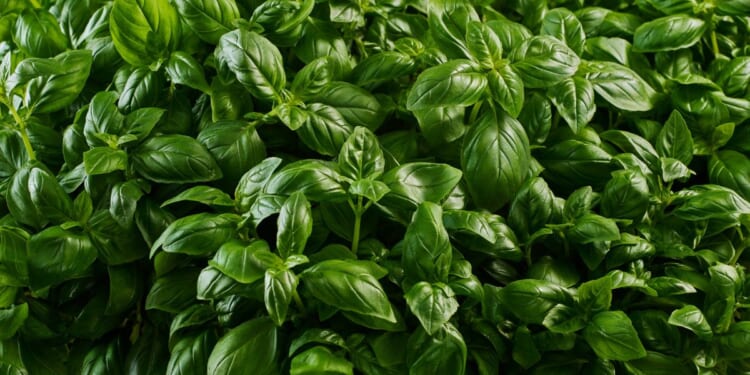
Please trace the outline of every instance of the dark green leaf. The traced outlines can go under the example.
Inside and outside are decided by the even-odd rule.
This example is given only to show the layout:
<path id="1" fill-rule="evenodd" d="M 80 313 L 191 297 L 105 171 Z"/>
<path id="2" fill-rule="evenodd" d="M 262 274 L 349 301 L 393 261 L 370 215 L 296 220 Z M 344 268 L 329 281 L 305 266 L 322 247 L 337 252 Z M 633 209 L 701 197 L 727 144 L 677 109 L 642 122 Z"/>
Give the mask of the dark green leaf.
<path id="1" fill-rule="evenodd" d="M 116 0 L 113 5 L 110 17 L 110 32 L 117 51 L 125 61 L 134 66 L 144 66 L 152 63 L 161 57 L 165 58 L 178 42 L 180 30 L 180 23 L 177 16 L 177 12 L 167 0 L 144 1 L 136 0 Z"/>
<path id="2" fill-rule="evenodd" d="M 132 156 L 136 170 L 150 180 L 162 183 L 186 183 L 212 181 L 222 177 L 222 172 L 211 154 L 195 139 L 184 135 L 161 135 L 149 139 L 137 148 Z"/>
<path id="3" fill-rule="evenodd" d="M 304 194 L 300 192 L 295 192 L 287 199 L 281 208 L 278 220 L 278 231 L 276 245 L 280 254 L 284 258 L 294 254 L 303 254 L 305 246 L 312 232 L 313 225 L 312 218 L 311 207 Z"/>
<path id="4" fill-rule="evenodd" d="M 583 335 L 586 341 L 600 358 L 614 360 L 627 361 L 645 357 L 647 354 L 635 330 L 629 317 L 623 311 L 605 311 L 594 315 L 583 331 Z"/>
<path id="5" fill-rule="evenodd" d="M 385 270 L 368 261 L 355 261 L 327 260 L 316 264 L 306 270 L 300 275 L 308 291 L 316 298 L 327 304 L 342 310 L 364 315 L 371 318 L 388 322 L 396 322 L 396 316 L 388 298 L 377 279 L 385 275 Z M 372 272 L 377 268 L 377 273 Z"/>
<path id="6" fill-rule="evenodd" d="M 336 355 L 324 346 L 315 346 L 295 356 L 291 362 L 290 375 L 311 375 L 316 374 L 339 375 L 353 374 L 353 368 L 351 363 L 343 357 Z"/>
<path id="7" fill-rule="evenodd" d="M 444 64 L 430 68 L 421 73 L 412 87 L 407 98 L 407 108 L 412 111 L 434 107 L 455 105 L 468 106 L 473 104 L 480 100 L 488 84 L 486 76 L 482 73 L 469 60 L 452 60 Z"/>
<path id="8" fill-rule="evenodd" d="M 277 330 L 270 318 L 264 317 L 248 321 L 234 328 L 218 340 L 208 359 L 208 374 L 240 375 L 249 372 L 260 375 L 281 374 L 278 367 L 279 339 Z"/>
<path id="9" fill-rule="evenodd" d="M 459 306 L 452 289 L 447 285 L 440 283 L 431 284 L 423 281 L 412 286 L 404 296 L 408 306 L 412 312 L 419 320 L 426 332 L 433 336 L 455 314 Z"/>
<path id="10" fill-rule="evenodd" d="M 571 76 L 576 73 L 580 60 L 573 50 L 558 40 L 550 36 L 535 36 L 525 41 L 511 52 L 509 58 L 513 61 L 512 65 L 522 78 L 526 87 L 533 88 L 542 88 L 549 87 Z"/>
<path id="11" fill-rule="evenodd" d="M 683 14 L 679 14 L 660 18 L 642 24 L 636 30 L 633 39 L 633 46 L 639 52 L 648 52 L 671 51 L 690 47 L 698 42 L 708 27 L 703 20 Z"/>
<path id="12" fill-rule="evenodd" d="M 462 164 L 469 190 L 476 204 L 480 207 L 493 211 L 497 210 L 510 201 L 527 177 L 530 161 L 530 154 L 528 140 L 524 131 L 519 122 L 505 114 L 488 111 L 470 129 L 465 138 L 462 153 Z"/>
<path id="13" fill-rule="evenodd" d="M 235 75 L 238 81 L 256 98 L 267 100 L 275 99 L 280 100 L 281 91 L 286 83 L 286 78 L 281 55 L 277 47 L 265 38 L 257 33 L 242 29 L 238 29 L 227 33 L 221 36 L 215 53 L 218 60 L 229 68 Z"/>

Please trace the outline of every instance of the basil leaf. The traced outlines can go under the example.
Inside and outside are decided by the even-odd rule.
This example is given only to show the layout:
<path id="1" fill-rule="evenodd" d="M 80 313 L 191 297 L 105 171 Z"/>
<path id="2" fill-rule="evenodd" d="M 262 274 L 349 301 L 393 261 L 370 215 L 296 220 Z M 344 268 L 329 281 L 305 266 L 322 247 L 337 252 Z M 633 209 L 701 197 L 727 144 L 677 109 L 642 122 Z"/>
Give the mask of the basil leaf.
<path id="1" fill-rule="evenodd" d="M 504 114 L 487 111 L 469 131 L 465 138 L 462 153 L 462 165 L 468 184 L 469 191 L 478 206 L 494 211 L 506 204 L 517 191 L 525 180 L 527 176 L 530 160 L 528 140 L 524 131 L 519 122 Z"/>
<path id="2" fill-rule="evenodd" d="M 421 73 L 409 93 L 407 100 L 407 110 L 418 110 L 438 106 L 448 106 L 452 105 L 469 106 L 480 100 L 488 83 L 486 78 L 469 60 L 453 60 L 444 64 L 430 68 Z"/>
<path id="3" fill-rule="evenodd" d="M 647 354 L 628 316 L 623 311 L 605 311 L 594 315 L 591 320 L 584 329 L 583 334 L 586 341 L 600 358 L 614 360 L 627 361 L 645 357 Z"/>
<path id="4" fill-rule="evenodd" d="M 304 271 L 300 276 L 309 292 L 316 298 L 325 303 L 342 310 L 360 314 L 378 320 L 395 323 L 396 315 L 381 285 L 376 279 L 385 275 L 379 271 L 374 274 L 373 269 L 374 264 L 366 261 L 355 261 L 327 260 L 316 264 Z"/>
<path id="5" fill-rule="evenodd" d="M 289 196 L 282 206 L 278 220 L 277 247 L 282 257 L 286 258 L 294 254 L 302 254 L 313 229 L 312 216 L 310 205 L 302 192 L 296 192 Z"/>
<path id="6" fill-rule="evenodd" d="M 690 47 L 698 42 L 706 30 L 707 26 L 704 21 L 698 18 L 690 17 L 684 14 L 678 14 L 660 18 L 644 23 L 637 28 L 633 37 L 633 46 L 637 52 L 648 52 L 671 51 Z"/>
<path id="7" fill-rule="evenodd" d="M 166 58 L 178 42 L 180 26 L 176 11 L 167 0 L 144 1 L 136 0 L 116 0 L 113 4 L 110 16 L 110 31 L 115 48 L 125 61 L 134 66 L 144 66 L 149 65 L 161 58 Z"/>
<path id="8" fill-rule="evenodd" d="M 413 280 L 424 280 L 432 282 L 443 282 L 447 281 L 452 259 L 452 249 L 450 245 L 448 234 L 442 222 L 442 209 L 436 204 L 429 202 L 424 202 L 418 206 L 404 237 L 404 247 L 402 259 L 402 264 L 406 273 L 406 277 Z"/>
<path id="9" fill-rule="evenodd" d="M 137 148 L 132 156 L 135 169 L 146 178 L 153 181 L 163 183 L 183 183 L 212 181 L 222 177 L 222 172 L 211 155 L 196 139 L 182 135 L 162 135 L 153 137 L 147 140 Z"/>
<path id="10" fill-rule="evenodd" d="M 579 133 L 581 129 L 587 125 L 593 118 L 596 111 L 596 106 L 594 100 L 594 87 L 590 81 L 576 76 L 562 81 L 548 89 L 547 94 L 560 115 L 566 122 L 574 133 Z"/>
<path id="11" fill-rule="evenodd" d="M 550 36 L 534 36 L 513 49 L 509 57 L 513 67 L 519 74 L 528 88 L 543 88 L 551 86 L 573 75 L 577 71 L 580 60 L 574 51 L 558 40 Z"/>
<path id="12" fill-rule="evenodd" d="M 656 93 L 653 88 L 634 72 L 628 68 L 618 64 L 607 62 L 589 62 L 586 66 L 586 77 L 593 85 L 596 92 L 605 100 L 614 106 L 622 110 L 629 111 L 647 111 L 652 109 L 655 103 Z"/>
<path id="13" fill-rule="evenodd" d="M 206 42 L 213 44 L 217 44 L 221 36 L 233 29 L 233 22 L 240 17 L 238 7 L 234 0 L 175 0 L 174 4 L 179 15 L 183 18 L 185 22 L 196 35 Z"/>
<path id="14" fill-rule="evenodd" d="M 455 314 L 458 309 L 458 303 L 455 298 L 453 290 L 447 285 L 440 283 L 432 284 L 423 281 L 412 286 L 404 296 L 409 307 L 412 312 L 419 320 L 425 330 L 428 334 L 433 335 Z"/>
<path id="15" fill-rule="evenodd" d="M 254 97 L 265 100 L 275 99 L 280 102 L 281 91 L 286 83 L 286 77 L 282 62 L 282 58 L 278 48 L 265 38 L 255 32 L 239 29 L 225 34 L 220 38 L 215 54 L 218 61 L 233 72 L 238 80 Z"/>
<path id="16" fill-rule="evenodd" d="M 218 373 L 230 375 L 236 375 L 251 371 L 255 374 L 264 375 L 279 374 L 278 353 L 279 338 L 277 329 L 269 318 L 263 317 L 248 321 L 235 327 L 218 340 L 208 359 L 208 373 Z"/>

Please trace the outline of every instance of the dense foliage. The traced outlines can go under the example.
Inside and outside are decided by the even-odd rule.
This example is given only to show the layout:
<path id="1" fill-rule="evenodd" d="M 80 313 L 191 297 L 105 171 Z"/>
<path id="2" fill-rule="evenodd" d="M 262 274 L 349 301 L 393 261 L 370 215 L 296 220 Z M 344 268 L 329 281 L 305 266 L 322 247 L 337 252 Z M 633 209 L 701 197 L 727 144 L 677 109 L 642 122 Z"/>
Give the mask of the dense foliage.
<path id="1" fill-rule="evenodd" d="M 745 274 L 743 251 L 750 245 L 750 0 L 473 0 L 0 0 L 0 374 L 55 374 L 473 374 L 750 374 L 750 283 Z"/>

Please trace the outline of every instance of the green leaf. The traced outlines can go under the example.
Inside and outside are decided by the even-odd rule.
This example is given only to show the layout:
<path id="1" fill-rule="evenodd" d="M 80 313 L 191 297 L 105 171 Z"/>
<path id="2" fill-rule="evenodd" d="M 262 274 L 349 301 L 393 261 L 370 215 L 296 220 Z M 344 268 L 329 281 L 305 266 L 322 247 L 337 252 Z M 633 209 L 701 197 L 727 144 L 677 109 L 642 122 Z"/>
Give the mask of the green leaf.
<path id="1" fill-rule="evenodd" d="M 328 105 L 317 103 L 313 103 L 307 107 L 305 112 L 306 120 L 297 131 L 302 142 L 311 149 L 320 154 L 331 156 L 336 155 L 341 149 L 352 132 L 352 128 L 337 109 Z"/>
<path id="2" fill-rule="evenodd" d="M 647 354 L 629 317 L 623 311 L 605 311 L 594 315 L 591 320 L 584 329 L 583 334 L 584 338 L 594 351 L 601 358 L 611 360 L 628 361 L 645 357 Z"/>
<path id="3" fill-rule="evenodd" d="M 268 181 L 265 186 L 265 192 L 269 194 L 282 195 L 289 195 L 298 191 L 304 193 L 306 198 L 312 201 L 325 201 L 329 200 L 333 201 L 345 198 L 345 191 L 339 182 L 340 176 L 330 165 L 318 160 L 301 160 L 289 164 L 273 175 Z"/>
<path id="4" fill-rule="evenodd" d="M 619 171 L 613 172 L 613 177 L 607 182 L 601 196 L 601 200 L 600 204 L 602 213 L 608 217 L 628 219 L 639 221 L 650 207 L 650 193 L 646 177 L 638 171 L 628 169 Z"/>
<path id="5" fill-rule="evenodd" d="M 579 133 L 593 118 L 596 111 L 596 106 L 594 100 L 594 87 L 590 81 L 577 76 L 564 80 L 548 89 L 547 93 L 558 112 L 570 127 L 573 133 Z"/>
<path id="6" fill-rule="evenodd" d="M 167 252 L 180 253 L 191 255 L 205 255 L 213 253 L 224 243 L 234 236 L 236 227 L 239 217 L 233 214 L 221 214 L 199 213 L 180 218 L 172 222 L 154 243 L 151 249 L 151 257 L 160 248 Z"/>
<path id="7" fill-rule="evenodd" d="M 270 318 L 262 317 L 245 322 L 230 330 L 227 334 L 220 338 L 210 354 L 208 361 L 208 373 L 213 374 L 240 375 L 249 372 L 260 375 L 280 374 L 278 363 L 279 343 L 278 331 Z"/>
<path id="8" fill-rule="evenodd" d="M 15 73 L 7 80 L 14 85 L 26 85 L 24 99 L 25 105 L 36 113 L 49 113 L 59 111 L 67 107 L 75 101 L 84 88 L 92 66 L 92 56 L 89 51 L 82 50 L 78 51 L 66 51 L 52 58 L 46 59 L 31 58 L 23 60 L 16 68 Z M 47 65 L 52 63 L 52 69 Z"/>
<path id="9" fill-rule="evenodd" d="M 605 100 L 617 108 L 626 111 L 648 111 L 652 109 L 655 103 L 655 98 L 657 94 L 651 86 L 632 70 L 624 66 L 610 62 L 594 61 L 596 62 L 588 62 L 584 70 L 586 73 L 586 79 L 592 83 L 595 91 Z"/>
<path id="10" fill-rule="evenodd" d="M 22 303 L 24 304 L 13 305 L 9 308 L 0 309 L 0 339 L 6 340 L 14 336 L 19 329 L 23 326 L 28 317 L 29 312 L 28 303 Z"/>
<path id="11" fill-rule="evenodd" d="M 130 180 L 125 182 L 116 184 L 111 188 L 109 212 L 114 220 L 121 226 L 125 228 L 130 228 L 137 208 L 137 203 L 145 193 L 142 185 L 137 180 Z"/>
<path id="12" fill-rule="evenodd" d="M 577 296 L 578 302 L 585 311 L 589 313 L 597 313 L 609 310 L 612 300 L 612 279 L 608 276 L 604 276 L 604 277 L 586 282 L 579 286 Z"/>
<path id="13" fill-rule="evenodd" d="M 145 305 L 145 309 L 155 309 L 175 314 L 187 308 L 193 304 L 197 293 L 196 288 L 199 271 L 195 268 L 180 268 L 158 278 L 153 284 L 146 298 Z"/>
<path id="14" fill-rule="evenodd" d="M 171 54 L 165 68 L 168 75 L 173 83 L 178 84 L 185 85 L 204 92 L 210 92 L 211 90 L 206 80 L 204 72 L 202 67 L 192 56 L 185 52 L 181 51 L 176 51 Z"/>
<path id="15" fill-rule="evenodd" d="M 204 374 L 207 367 L 208 359 L 210 352 L 216 341 L 216 334 L 209 330 L 201 332 L 192 333 L 180 338 L 173 346 L 170 352 L 166 375 L 197 375 Z"/>
<path id="16" fill-rule="evenodd" d="M 433 39 L 440 50 L 444 52 L 447 56 L 453 59 L 461 58 L 471 55 L 466 45 L 465 38 L 468 25 L 473 21 L 479 21 L 478 14 L 472 5 L 461 2 L 453 1 L 443 1 L 432 4 L 427 10 L 428 16 L 429 34 Z"/>
<path id="17" fill-rule="evenodd" d="M 415 70 L 416 65 L 414 59 L 404 53 L 393 51 L 383 51 L 369 56 L 361 60 L 353 70 L 351 76 L 354 84 L 372 90 L 388 82 L 409 74 Z"/>
<path id="18" fill-rule="evenodd" d="M 43 9 L 29 9 L 22 10 L 16 20 L 13 32 L 13 41 L 23 53 L 30 56 L 37 57 L 52 57 L 64 51 L 68 46 L 68 42 L 66 37 L 63 33 L 57 20 L 53 14 Z"/>
<path id="19" fill-rule="evenodd" d="M 479 207 L 492 211 L 499 209 L 511 200 L 526 179 L 531 159 L 528 139 L 520 123 L 506 114 L 493 111 L 488 111 L 473 125 L 465 136 L 462 152 L 462 166 L 471 196 Z"/>
<path id="20" fill-rule="evenodd" d="M 568 191 L 572 191 L 580 187 L 589 185 L 602 187 L 613 169 L 611 162 L 611 156 L 605 150 L 594 144 L 572 139 L 568 139 L 554 145 L 541 152 L 537 159 L 545 168 L 542 175 L 549 183 Z"/>
<path id="21" fill-rule="evenodd" d="M 234 21 L 241 17 L 235 0 L 175 0 L 174 3 L 177 10 L 185 22 L 196 35 L 207 43 L 218 44 L 220 37 L 234 28 Z"/>
<path id="22" fill-rule="evenodd" d="M 536 347 L 529 329 L 525 326 L 520 326 L 515 330 L 513 337 L 513 349 L 512 356 L 514 361 L 519 364 L 525 369 L 529 368 L 537 363 L 542 359 L 541 354 Z"/>
<path id="23" fill-rule="evenodd" d="M 569 10 L 565 8 L 555 8 L 546 13 L 542 20 L 540 34 L 554 37 L 564 43 L 578 55 L 582 55 L 583 50 L 586 40 L 586 36 L 582 25 L 576 16 Z"/>
<path id="24" fill-rule="evenodd" d="M 411 280 L 423 280 L 431 282 L 447 282 L 452 258 L 452 250 L 447 231 L 443 225 L 441 207 L 431 202 L 424 202 L 418 206 L 404 236 L 404 246 L 402 261 L 406 277 Z"/>
<path id="25" fill-rule="evenodd" d="M 461 375 L 465 374 L 467 362 L 467 348 L 463 338 L 459 331 L 451 323 L 446 323 L 443 327 L 442 331 L 434 335 L 430 335 L 420 327 L 410 336 L 407 346 L 407 363 L 410 375 L 426 375 L 442 373 Z"/>
<path id="26" fill-rule="evenodd" d="M 368 179 L 361 179 L 353 182 L 348 191 L 352 195 L 364 197 L 373 202 L 377 202 L 389 192 L 391 191 L 386 184 L 380 181 Z"/>
<path id="27" fill-rule="evenodd" d="M 540 35 L 526 40 L 512 51 L 509 57 L 515 70 L 519 73 L 526 87 L 531 88 L 542 88 L 549 87 L 575 74 L 578 68 L 580 59 L 573 50 L 558 40 L 550 36 Z"/>
<path id="28" fill-rule="evenodd" d="M 727 189 L 712 189 L 701 191 L 690 197 L 681 205 L 673 211 L 674 215 L 682 219 L 692 221 L 696 221 L 712 219 L 737 219 L 740 213 L 750 213 L 750 203 L 741 197 L 734 191 Z"/>
<path id="29" fill-rule="evenodd" d="M 345 123 L 353 127 L 365 127 L 374 131 L 382 124 L 385 114 L 381 105 L 377 98 L 370 92 L 347 82 L 334 81 L 328 84 L 319 94 L 314 96 L 314 100 L 318 103 L 326 105 L 335 109 L 341 116 Z"/>
<path id="30" fill-rule="evenodd" d="M 268 157 L 242 175 L 237 185 L 234 193 L 236 203 L 242 213 L 247 211 L 270 179 L 275 171 L 281 164 L 282 160 L 276 157 Z"/>
<path id="31" fill-rule="evenodd" d="M 698 18 L 691 17 L 685 14 L 678 14 L 659 18 L 649 22 L 644 23 L 637 28 L 633 37 L 633 47 L 638 52 L 648 52 L 671 51 L 690 47 L 697 43 L 703 35 L 708 27 L 704 21 Z"/>
<path id="32" fill-rule="evenodd" d="M 745 155 L 739 152 L 732 150 L 722 150 L 712 155 L 708 165 L 709 181 L 732 189 L 741 195 L 744 199 L 750 199 L 750 177 L 747 172 L 750 170 L 750 159 Z"/>
<path id="33" fill-rule="evenodd" d="M 523 279 L 512 282 L 501 290 L 501 296 L 506 308 L 515 316 L 522 321 L 528 323 L 542 323 L 548 312 L 559 303 L 564 303 L 569 302 L 572 298 L 566 289 L 556 284 L 545 280 Z"/>
<path id="34" fill-rule="evenodd" d="M 110 31 L 115 48 L 125 61 L 134 66 L 144 66 L 149 65 L 161 58 L 166 58 L 178 42 L 180 31 L 180 23 L 175 10 L 167 0 L 146 1 L 142 0 L 115 0 L 112 7 L 109 25 Z"/>
<path id="35" fill-rule="evenodd" d="M 341 148 L 338 157 L 338 162 L 339 172 L 343 176 L 354 180 L 358 180 L 366 178 L 373 179 L 380 177 L 384 171 L 385 161 L 384 157 L 378 141 L 374 134 L 366 128 L 357 126 Z"/>
<path id="36" fill-rule="evenodd" d="M 658 352 L 648 351 L 646 357 L 625 362 L 624 364 L 628 371 L 636 375 L 668 375 L 678 373 L 688 373 L 694 369 L 680 358 L 665 355 Z"/>
<path id="37" fill-rule="evenodd" d="M 421 162 L 403 164 L 386 172 L 381 179 L 391 191 L 383 199 L 406 204 L 413 208 L 423 202 L 439 202 L 446 198 L 458 183 L 462 175 L 462 171 L 445 164 Z"/>
<path id="38" fill-rule="evenodd" d="M 277 47 L 264 37 L 254 32 L 242 29 L 238 29 L 225 34 L 220 39 L 215 54 L 216 58 L 222 65 L 226 65 L 235 75 L 237 79 L 254 97 L 265 100 L 275 99 L 280 102 L 281 92 L 286 82 L 286 78 L 281 55 Z"/>
<path id="39" fill-rule="evenodd" d="M 295 192 L 285 201 L 281 209 L 278 220 L 278 229 L 276 245 L 281 256 L 284 258 L 294 254 L 301 254 L 305 251 L 305 246 L 312 232 L 313 226 L 311 207 L 304 194 L 300 192 Z"/>
<path id="40" fill-rule="evenodd" d="M 243 173 L 263 160 L 266 156 L 266 150 L 263 142 L 254 127 L 248 126 L 246 122 L 225 120 L 216 122 L 201 131 L 195 139 L 206 148 L 221 169 L 222 175 L 220 186 L 228 188 L 236 186 Z"/>
<path id="41" fill-rule="evenodd" d="M 427 109 L 433 107 L 456 105 L 467 106 L 474 104 L 480 100 L 488 84 L 486 76 L 477 69 L 470 61 L 458 59 L 424 70 L 419 76 L 409 92 L 407 99 L 407 109 L 414 110 Z"/>
<path id="42" fill-rule="evenodd" d="M 268 263 L 264 261 L 264 256 L 270 253 L 270 248 L 267 242 L 260 240 L 256 240 L 248 244 L 236 240 L 232 240 L 224 243 L 219 247 L 212 260 L 208 261 L 210 265 L 236 281 L 245 284 L 250 284 L 262 278 L 263 278 Z"/>
<path id="43" fill-rule="evenodd" d="M 211 206 L 230 207 L 234 206 L 234 202 L 229 195 L 217 188 L 206 186 L 195 186 L 186 190 L 163 202 L 160 207 L 164 207 L 179 202 L 193 202 L 202 203 Z"/>
<path id="44" fill-rule="evenodd" d="M 613 241 L 620 238 L 620 232 L 614 220 L 595 214 L 587 214 L 576 219 L 573 226 L 568 230 L 567 235 L 570 240 L 576 243 L 586 244 L 598 241 Z"/>
<path id="45" fill-rule="evenodd" d="M 502 61 L 502 47 L 500 39 L 490 27 L 483 23 L 477 22 L 471 22 L 466 27 L 466 46 L 470 53 L 472 58 L 484 69 L 492 69 Z"/>
<path id="46" fill-rule="evenodd" d="M 709 340 L 714 336 L 710 325 L 701 311 L 695 305 L 687 305 L 677 310 L 674 310 L 671 314 L 668 321 L 669 324 L 685 328 L 695 333 L 700 339 Z"/>
<path id="47" fill-rule="evenodd" d="M 334 354 L 328 348 L 321 346 L 315 346 L 297 355 L 292 358 L 290 370 L 290 375 L 312 375 L 316 374 L 339 375 L 353 374 L 353 365 L 343 357 Z"/>
<path id="48" fill-rule="evenodd" d="M 457 312 L 459 306 L 452 289 L 448 286 L 442 283 L 436 283 L 432 284 L 422 281 L 412 286 L 404 296 L 406 302 L 413 314 L 417 317 L 425 331 L 430 335 L 434 335 Z"/>
<path id="49" fill-rule="evenodd" d="M 497 242 L 498 236 L 487 217 L 476 211 L 454 210 L 447 210 L 443 212 L 443 223 L 446 229 L 454 235 L 460 233 L 471 234 L 479 237 L 493 244 Z"/>
<path id="50" fill-rule="evenodd" d="M 83 153 L 84 166 L 88 175 L 94 175 L 105 174 L 120 170 L 127 170 L 128 158 L 126 152 L 108 147 L 95 147 Z"/>
<path id="51" fill-rule="evenodd" d="M 136 170 L 150 180 L 161 183 L 188 183 L 212 181 L 222 177 L 222 172 L 209 152 L 193 138 L 183 135 L 161 135 L 150 138 L 140 145 L 131 156 Z"/>
<path id="52" fill-rule="evenodd" d="M 300 275 L 307 289 L 314 297 L 327 304 L 341 310 L 357 313 L 378 320 L 395 323 L 396 317 L 392 306 L 380 283 L 376 280 L 385 275 L 385 271 L 369 261 L 355 261 L 327 260 L 316 264 L 306 270 Z M 377 273 L 373 272 L 374 268 L 378 269 Z"/>
<path id="53" fill-rule="evenodd" d="M 270 269 L 265 272 L 264 291 L 264 300 L 266 308 L 271 318 L 277 326 L 282 326 L 286 319 L 289 305 L 296 290 L 299 280 L 297 276 L 290 270 L 276 270 Z"/>
<path id="54" fill-rule="evenodd" d="M 31 288 L 37 290 L 69 280 L 82 277 L 97 258 L 97 253 L 88 235 L 65 230 L 55 225 L 30 237 L 28 244 L 28 269 Z"/>
<path id="55" fill-rule="evenodd" d="M 689 165 L 693 157 L 693 141 L 691 133 L 684 118 L 679 112 L 675 110 L 671 114 L 659 133 L 655 144 L 656 150 L 661 156 L 673 158 L 679 160 L 685 165 Z"/>
<path id="56" fill-rule="evenodd" d="M 508 214 L 508 223 L 520 237 L 522 240 L 526 240 L 530 235 L 541 229 L 551 220 L 553 211 L 554 195 L 544 179 L 537 177 L 533 177 L 525 182 L 516 194 L 511 204 Z"/>
<path id="57" fill-rule="evenodd" d="M 49 222 L 62 223 L 71 220 L 73 216 L 73 207 L 72 200 L 49 171 L 40 164 L 30 163 L 17 171 L 10 180 L 6 195 L 8 209 L 15 220 L 20 223 L 40 228 L 44 226 Z"/>
<path id="58" fill-rule="evenodd" d="M 510 65 L 503 65 L 489 72 L 488 81 L 490 94 L 494 101 L 498 103 L 509 114 L 513 117 L 518 117 L 521 112 L 524 105 L 524 85 L 522 79 L 513 69 Z"/>
<path id="59" fill-rule="evenodd" d="M 0 246 L 3 250 L 0 254 L 0 277 L 6 285 L 21 286 L 28 284 L 28 275 L 27 242 L 30 235 L 20 228 L 7 226 L 0 226 Z"/>

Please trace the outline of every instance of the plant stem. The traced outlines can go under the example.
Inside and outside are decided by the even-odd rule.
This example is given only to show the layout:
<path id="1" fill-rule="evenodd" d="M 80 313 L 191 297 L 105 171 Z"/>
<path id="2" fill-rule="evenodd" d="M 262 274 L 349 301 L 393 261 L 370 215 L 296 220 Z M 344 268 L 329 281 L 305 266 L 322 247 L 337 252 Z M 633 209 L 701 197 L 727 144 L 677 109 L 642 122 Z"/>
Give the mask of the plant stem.
<path id="1" fill-rule="evenodd" d="M 469 120 L 469 125 L 473 125 L 475 123 L 482 105 L 484 101 L 481 101 L 474 105 L 472 109 Z"/>
<path id="2" fill-rule="evenodd" d="M 360 236 L 361 226 L 361 222 L 362 216 L 364 212 L 363 205 L 363 199 L 360 195 L 357 199 L 357 203 L 354 212 L 355 218 L 353 232 L 352 241 L 352 245 L 351 250 L 355 255 L 357 254 Z"/>
<path id="3" fill-rule="evenodd" d="M 712 46 L 714 56 L 717 58 L 720 56 L 720 52 L 717 39 L 716 31 L 713 28 L 710 35 Z"/>
<path id="4" fill-rule="evenodd" d="M 293 299 L 295 303 L 299 309 L 303 314 L 307 314 L 307 311 L 296 289 L 294 289 L 292 295 Z"/>
<path id="5" fill-rule="evenodd" d="M 34 150 L 31 144 L 28 134 L 26 130 L 26 124 L 22 117 L 18 113 L 15 108 L 12 104 L 6 101 L 1 102 L 8 107 L 11 114 L 17 124 L 17 128 L 22 138 L 23 143 L 28 155 L 30 160 L 36 160 L 36 155 Z"/>

